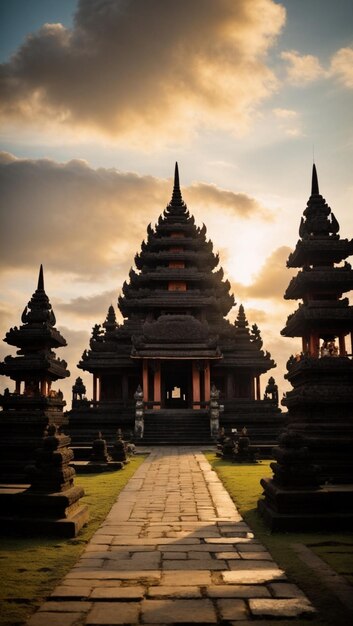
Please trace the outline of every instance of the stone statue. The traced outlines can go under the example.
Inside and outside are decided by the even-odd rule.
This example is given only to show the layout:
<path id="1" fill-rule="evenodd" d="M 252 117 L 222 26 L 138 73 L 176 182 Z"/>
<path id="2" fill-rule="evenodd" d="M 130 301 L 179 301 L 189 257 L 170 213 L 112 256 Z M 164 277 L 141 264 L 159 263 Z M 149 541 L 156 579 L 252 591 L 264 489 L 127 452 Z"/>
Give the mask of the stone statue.
<path id="1" fill-rule="evenodd" d="M 142 439 L 144 432 L 144 398 L 142 389 L 140 385 L 139 385 L 134 395 L 135 403 L 135 426 L 134 431 L 135 439 Z"/>
<path id="2" fill-rule="evenodd" d="M 269 400 L 277 404 L 278 406 L 278 387 L 276 383 L 275 384 L 275 379 L 271 376 L 268 381 L 268 383 L 265 389 L 264 400 Z"/>
<path id="3" fill-rule="evenodd" d="M 214 383 L 211 388 L 210 395 L 210 424 L 211 438 L 217 439 L 219 432 L 219 419 L 221 408 L 219 403 L 219 399 L 220 391 L 216 388 Z"/>

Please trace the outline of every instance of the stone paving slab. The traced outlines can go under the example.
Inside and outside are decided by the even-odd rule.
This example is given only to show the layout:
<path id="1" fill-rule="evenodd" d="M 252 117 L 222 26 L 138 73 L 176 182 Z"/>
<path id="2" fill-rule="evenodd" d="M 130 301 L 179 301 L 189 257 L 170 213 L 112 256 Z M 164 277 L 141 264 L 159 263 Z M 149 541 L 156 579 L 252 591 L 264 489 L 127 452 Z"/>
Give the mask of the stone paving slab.
<path id="1" fill-rule="evenodd" d="M 315 610 L 300 589 L 290 582 L 238 513 L 234 504 L 215 473 L 198 448 L 185 447 L 173 448 L 151 448 L 151 454 L 140 467 L 124 489 L 101 526 L 95 534 L 78 562 L 39 610 L 28 622 L 28 626 L 86 626 L 125 624 L 163 625 L 172 624 L 233 624 L 247 626 L 259 620 L 265 626 L 267 618 L 274 618 L 280 624 L 283 619 L 309 616 Z"/>

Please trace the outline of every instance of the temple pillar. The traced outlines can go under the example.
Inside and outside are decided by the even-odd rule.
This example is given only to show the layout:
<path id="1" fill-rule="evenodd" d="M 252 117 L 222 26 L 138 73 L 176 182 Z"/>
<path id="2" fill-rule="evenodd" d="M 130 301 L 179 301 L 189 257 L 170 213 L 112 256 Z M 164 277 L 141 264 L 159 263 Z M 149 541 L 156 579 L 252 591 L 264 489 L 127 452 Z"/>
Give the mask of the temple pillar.
<path id="1" fill-rule="evenodd" d="M 93 402 L 96 402 L 97 400 L 97 375 L 95 374 L 93 374 Z"/>
<path id="2" fill-rule="evenodd" d="M 102 387 L 101 380 L 101 375 L 98 375 L 97 378 L 97 388 L 98 386 L 97 393 L 97 400 L 100 401 L 101 399 L 101 391 Z"/>
<path id="3" fill-rule="evenodd" d="M 148 361 L 147 359 L 143 359 L 143 392 L 144 402 L 148 402 Z"/>
<path id="4" fill-rule="evenodd" d="M 313 332 L 310 336 L 309 341 L 309 348 L 310 356 L 314 357 L 318 357 L 319 355 L 319 338 L 317 334 Z"/>
<path id="5" fill-rule="evenodd" d="M 346 354 L 345 337 L 342 333 L 342 335 L 339 335 L 338 340 L 339 338 L 339 356 L 345 356 Z"/>
<path id="6" fill-rule="evenodd" d="M 21 391 L 21 382 L 20 380 L 16 380 L 15 393 L 19 395 L 20 395 Z"/>
<path id="7" fill-rule="evenodd" d="M 154 400 L 155 406 L 153 407 L 159 409 L 161 405 L 161 366 L 160 361 L 155 361 L 154 380 Z"/>
<path id="8" fill-rule="evenodd" d="M 256 385 L 256 400 L 260 400 L 261 398 L 260 380 L 260 376 L 258 374 L 255 379 Z"/>
<path id="9" fill-rule="evenodd" d="M 210 392 L 211 388 L 210 377 L 210 364 L 208 360 L 205 365 L 204 374 L 204 393 L 205 397 L 204 398 L 205 402 L 209 402 L 210 400 Z"/>
<path id="10" fill-rule="evenodd" d="M 226 393 L 227 399 L 232 399 L 234 396 L 234 376 L 233 372 L 228 372 L 226 378 Z"/>
<path id="11" fill-rule="evenodd" d="M 302 353 L 305 354 L 308 352 L 308 344 L 307 337 L 302 337 Z"/>
<path id="12" fill-rule="evenodd" d="M 122 379 L 122 397 L 123 401 L 127 401 L 128 399 L 128 378 L 126 374 L 123 374 Z"/>
<path id="13" fill-rule="evenodd" d="M 41 395 L 45 396 L 47 395 L 46 380 L 44 379 L 43 381 L 43 378 L 40 382 L 40 391 Z"/>
<path id="14" fill-rule="evenodd" d="M 200 407 L 200 372 L 195 361 L 193 361 L 192 364 L 192 376 L 193 398 L 193 408 L 199 409 Z M 195 407 L 195 403 L 199 405 Z"/>

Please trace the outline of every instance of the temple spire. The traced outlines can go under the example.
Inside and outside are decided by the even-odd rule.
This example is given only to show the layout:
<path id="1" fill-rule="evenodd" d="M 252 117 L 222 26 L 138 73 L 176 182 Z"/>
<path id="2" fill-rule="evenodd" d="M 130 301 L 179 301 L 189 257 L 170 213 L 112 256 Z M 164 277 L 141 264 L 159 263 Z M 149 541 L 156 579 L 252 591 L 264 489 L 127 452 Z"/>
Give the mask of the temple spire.
<path id="1" fill-rule="evenodd" d="M 312 180 L 311 195 L 319 195 L 319 189 L 317 173 L 315 163 L 313 163 L 312 176 Z"/>
<path id="2" fill-rule="evenodd" d="M 37 290 L 45 291 L 44 290 L 44 279 L 43 270 L 43 266 L 41 263 L 40 267 L 38 279 L 38 283 Z"/>
<path id="3" fill-rule="evenodd" d="M 170 204 L 175 206 L 179 206 L 184 204 L 181 193 L 180 187 L 179 176 L 178 164 L 176 161 L 175 165 L 174 182 L 173 192 L 171 202 Z"/>

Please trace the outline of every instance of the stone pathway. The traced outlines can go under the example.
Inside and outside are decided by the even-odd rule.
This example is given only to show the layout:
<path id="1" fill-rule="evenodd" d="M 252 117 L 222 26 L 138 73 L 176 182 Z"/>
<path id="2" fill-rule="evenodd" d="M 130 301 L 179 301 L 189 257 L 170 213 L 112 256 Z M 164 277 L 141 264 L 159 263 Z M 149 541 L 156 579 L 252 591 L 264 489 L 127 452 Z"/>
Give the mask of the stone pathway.
<path id="1" fill-rule="evenodd" d="M 276 618 L 281 625 L 281 618 L 310 616 L 315 610 L 297 586 L 290 583 L 266 550 L 256 539 L 237 511 L 231 499 L 199 448 L 182 447 L 176 448 L 154 448 L 124 489 L 102 525 L 92 538 L 80 560 L 53 593 L 51 597 L 29 621 L 27 626 L 58 626 L 140 624 L 228 624 L 245 625 L 268 618 Z"/>

